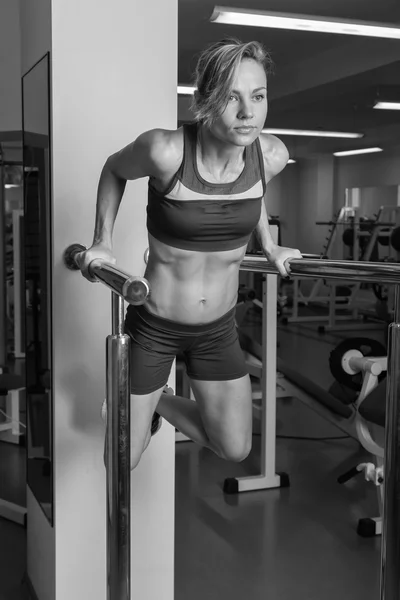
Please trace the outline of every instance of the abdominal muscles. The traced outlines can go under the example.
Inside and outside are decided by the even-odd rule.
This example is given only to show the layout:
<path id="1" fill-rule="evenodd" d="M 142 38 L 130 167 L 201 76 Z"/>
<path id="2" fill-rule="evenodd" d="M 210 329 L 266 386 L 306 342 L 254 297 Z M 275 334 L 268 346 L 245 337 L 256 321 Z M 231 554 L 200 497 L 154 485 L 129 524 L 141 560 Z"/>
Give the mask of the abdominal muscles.
<path id="1" fill-rule="evenodd" d="M 208 252 L 190 251 L 171 247 L 149 236 L 150 247 L 148 265 L 144 276 L 149 282 L 151 291 L 149 299 L 145 304 L 149 311 L 161 317 L 183 323 L 192 324 L 200 324 L 210 322 L 222 316 L 236 305 L 240 264 L 245 255 L 246 246 L 237 249 L 226 251 Z"/>

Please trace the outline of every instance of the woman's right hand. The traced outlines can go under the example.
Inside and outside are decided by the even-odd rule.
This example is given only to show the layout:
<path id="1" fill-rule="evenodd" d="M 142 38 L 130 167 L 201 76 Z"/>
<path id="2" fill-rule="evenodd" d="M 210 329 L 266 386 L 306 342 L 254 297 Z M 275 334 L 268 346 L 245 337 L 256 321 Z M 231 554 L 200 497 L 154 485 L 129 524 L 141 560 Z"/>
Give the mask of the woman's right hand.
<path id="1" fill-rule="evenodd" d="M 88 281 L 96 283 L 97 279 L 89 274 L 88 268 L 92 261 L 99 259 L 99 260 L 113 264 L 115 264 L 116 260 L 109 245 L 102 243 L 96 243 L 98 244 L 93 244 L 90 248 L 80 254 L 78 261 L 82 274 Z"/>

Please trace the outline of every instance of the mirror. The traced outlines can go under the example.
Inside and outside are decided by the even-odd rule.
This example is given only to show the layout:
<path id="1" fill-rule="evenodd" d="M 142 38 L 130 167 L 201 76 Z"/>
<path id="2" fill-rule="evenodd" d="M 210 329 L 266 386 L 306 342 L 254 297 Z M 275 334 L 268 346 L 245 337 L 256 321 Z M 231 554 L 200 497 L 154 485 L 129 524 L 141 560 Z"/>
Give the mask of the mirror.
<path id="1" fill-rule="evenodd" d="M 27 483 L 52 525 L 53 521 L 52 431 L 52 277 L 51 200 L 50 173 L 49 54 L 46 54 L 22 79 L 23 113 L 24 212 L 24 221 L 23 250 L 25 270 L 25 336 L 27 407 Z"/>

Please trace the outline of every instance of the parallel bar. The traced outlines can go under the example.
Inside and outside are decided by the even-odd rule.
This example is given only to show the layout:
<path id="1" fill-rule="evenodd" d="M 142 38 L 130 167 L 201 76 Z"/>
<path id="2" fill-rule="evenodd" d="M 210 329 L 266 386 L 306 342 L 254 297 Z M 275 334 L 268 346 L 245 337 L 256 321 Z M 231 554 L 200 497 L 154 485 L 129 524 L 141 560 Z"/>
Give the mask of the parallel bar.
<path id="1" fill-rule="evenodd" d="M 309 277 L 316 278 L 320 277 L 328 279 L 351 279 L 358 282 L 367 282 L 385 284 L 398 284 L 400 281 L 400 264 L 396 263 L 369 262 L 355 261 L 337 261 L 320 259 L 314 260 L 310 260 L 305 259 L 292 259 L 289 261 L 291 270 L 293 276 Z M 248 255 L 243 260 L 240 266 L 240 270 L 277 274 L 277 269 L 270 264 L 266 258 Z"/>
<path id="2" fill-rule="evenodd" d="M 381 600 L 400 600 L 400 580 L 399 576 L 400 560 L 400 449 L 400 367 L 399 363 L 400 353 L 400 293 L 399 286 L 396 286 L 395 295 L 395 322 L 389 326 L 389 344 L 387 377 L 386 419 L 385 434 L 384 469 L 385 482 L 384 487 L 382 537 L 381 570 Z"/>
<path id="3" fill-rule="evenodd" d="M 291 273 L 295 276 L 332 279 L 348 279 L 360 282 L 387 284 L 396 284 L 395 321 L 390 327 L 388 358 L 387 404 L 385 436 L 385 475 L 381 578 L 381 600 L 400 600 L 400 581 L 398 570 L 400 563 L 400 412 L 400 292 L 400 264 L 352 261 L 338 261 L 302 258 L 290 260 Z M 116 305 L 113 297 L 113 336 L 107 337 L 107 440 L 108 448 L 107 457 L 108 577 L 108 600 L 130 600 L 130 401 L 129 336 L 122 335 L 123 311 L 120 304 Z M 131 303 L 142 304 L 151 290 L 145 279 L 132 277 L 111 264 L 95 260 L 96 265 L 90 266 L 90 270 L 101 282 Z M 247 255 L 241 263 L 240 270 L 275 274 L 279 272 L 263 257 Z M 67 249 L 64 256 L 66 266 L 71 269 L 79 269 L 79 251 L 76 244 Z"/>
<path id="4" fill-rule="evenodd" d="M 131 600 L 131 575 L 130 571 L 131 553 L 130 533 L 131 529 L 130 500 L 131 493 L 130 476 L 130 339 L 128 335 L 123 334 L 123 328 L 124 306 L 122 298 L 113 292 L 112 297 L 113 335 L 107 337 L 107 422 L 106 441 L 107 521 L 107 600 Z"/>
<path id="5" fill-rule="evenodd" d="M 108 263 L 100 259 L 94 259 L 89 265 L 88 270 L 89 274 L 117 294 L 125 299 L 129 303 L 135 305 L 143 304 L 150 295 L 150 287 L 148 281 L 142 277 L 137 276 L 133 276 L 119 268 L 112 263 Z M 80 270 L 81 266 L 82 254 L 88 249 L 80 244 L 75 243 L 66 248 L 63 258 L 65 266 L 70 270 Z"/>
<path id="6" fill-rule="evenodd" d="M 112 334 L 115 335 L 120 336 L 124 335 L 124 322 L 125 316 L 124 301 L 123 297 L 113 292 L 112 297 Z"/>
<path id="7" fill-rule="evenodd" d="M 137 276 L 132 276 L 114 265 L 113 264 L 99 261 L 92 261 L 97 265 L 90 266 L 89 270 L 96 278 L 113 291 L 124 298 L 128 302 L 135 305 L 142 303 L 142 299 L 147 297 L 151 291 L 148 283 L 144 278 Z"/>
<path id="8" fill-rule="evenodd" d="M 271 486 L 274 479 L 276 480 L 276 485 L 280 486 L 280 478 L 275 474 L 276 458 L 276 452 L 275 443 L 273 443 L 273 453 L 271 450 L 270 440 L 276 440 L 276 403 L 267 402 L 268 397 L 273 397 L 276 393 L 276 355 L 277 333 L 277 286 L 276 277 L 266 276 L 263 280 L 262 345 L 262 385 L 263 395 L 262 404 L 263 410 L 261 422 L 262 426 L 262 431 L 261 438 L 265 444 L 261 456 L 261 473 L 268 479 Z"/>

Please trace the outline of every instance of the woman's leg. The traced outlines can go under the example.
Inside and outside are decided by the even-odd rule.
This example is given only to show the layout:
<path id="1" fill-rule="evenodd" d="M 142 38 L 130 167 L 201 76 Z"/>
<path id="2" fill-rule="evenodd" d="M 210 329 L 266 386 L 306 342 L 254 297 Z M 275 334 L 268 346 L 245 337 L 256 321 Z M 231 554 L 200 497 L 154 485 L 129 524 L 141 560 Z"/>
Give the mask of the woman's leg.
<path id="1" fill-rule="evenodd" d="M 246 458 L 250 451 L 252 440 L 252 406 L 251 385 L 249 375 L 240 378 L 226 381 L 202 381 L 191 379 L 191 386 L 197 402 L 169 394 L 162 394 L 156 411 L 182 433 L 194 441 L 212 450 L 223 459 L 239 462 Z"/>
<path id="2" fill-rule="evenodd" d="M 162 394 L 156 410 L 162 417 L 187 437 L 193 441 L 203 446 L 210 448 L 210 441 L 206 432 L 197 402 L 190 399 L 168 392 Z"/>
<path id="3" fill-rule="evenodd" d="M 234 461 L 241 461 L 249 454 L 252 440 L 252 401 L 250 380 L 238 336 L 234 318 L 234 311 L 230 311 L 211 326 L 213 330 L 201 332 L 190 346 L 183 353 L 191 385 L 196 401 L 165 395 L 161 396 L 157 411 L 185 435 L 194 441 L 211 449 L 221 457 Z"/>
<path id="4" fill-rule="evenodd" d="M 148 394 L 138 395 L 132 393 L 130 397 L 131 401 L 131 425 L 130 429 L 131 443 L 131 471 L 137 466 L 144 451 L 147 447 L 151 438 L 151 431 L 152 418 L 164 388 L 163 386 L 157 390 Z M 106 435 L 104 449 L 104 462 L 106 462 L 107 442 L 107 437 Z"/>

